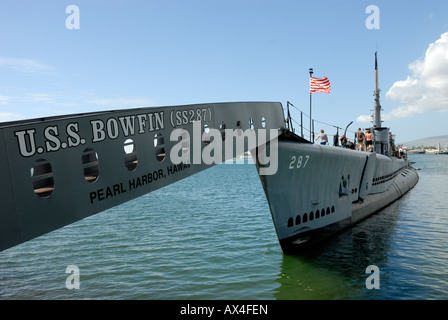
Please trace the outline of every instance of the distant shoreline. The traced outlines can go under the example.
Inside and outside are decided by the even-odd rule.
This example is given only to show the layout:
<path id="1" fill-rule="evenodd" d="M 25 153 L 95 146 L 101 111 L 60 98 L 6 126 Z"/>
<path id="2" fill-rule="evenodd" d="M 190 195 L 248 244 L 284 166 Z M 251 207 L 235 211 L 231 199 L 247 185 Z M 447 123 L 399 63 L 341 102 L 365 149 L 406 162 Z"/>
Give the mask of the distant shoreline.
<path id="1" fill-rule="evenodd" d="M 445 150 L 448 146 L 448 135 L 443 135 L 445 136 L 437 136 L 424 138 L 410 141 L 406 142 L 396 142 L 396 145 L 403 145 L 407 146 L 408 150 L 412 150 L 421 148 L 422 149 L 437 149 L 439 144 L 440 144 L 440 150 Z"/>

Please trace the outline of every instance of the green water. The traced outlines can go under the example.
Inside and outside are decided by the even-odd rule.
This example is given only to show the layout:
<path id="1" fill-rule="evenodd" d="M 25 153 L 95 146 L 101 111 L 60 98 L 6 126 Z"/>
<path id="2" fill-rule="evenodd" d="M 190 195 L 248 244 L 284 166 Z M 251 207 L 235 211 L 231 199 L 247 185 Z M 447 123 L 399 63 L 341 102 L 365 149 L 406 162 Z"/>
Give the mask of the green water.
<path id="1" fill-rule="evenodd" d="M 419 184 L 399 201 L 355 227 L 333 238 L 310 253 L 300 256 L 286 256 L 282 254 L 261 185 L 253 164 L 222 164 L 157 191 L 0 253 L 0 299 L 180 299 L 269 299 L 448 299 L 448 185 L 447 180 L 448 155 L 411 155 L 416 167 L 421 168 Z M 369 264 L 379 267 L 379 289 L 366 289 L 366 268 Z M 67 290 L 66 281 L 69 276 L 65 268 L 73 264 L 79 268 L 79 289 Z"/>

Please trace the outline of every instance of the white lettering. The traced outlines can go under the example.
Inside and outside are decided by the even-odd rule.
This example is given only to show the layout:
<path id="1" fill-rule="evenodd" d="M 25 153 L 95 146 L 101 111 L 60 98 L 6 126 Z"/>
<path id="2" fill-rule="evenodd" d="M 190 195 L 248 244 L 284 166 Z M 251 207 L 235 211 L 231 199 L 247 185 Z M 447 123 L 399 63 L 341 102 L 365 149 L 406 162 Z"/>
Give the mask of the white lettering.
<path id="1" fill-rule="evenodd" d="M 259 175 L 272 175 L 276 173 L 278 169 L 278 130 L 274 129 L 270 129 L 269 157 L 267 154 L 267 144 L 266 131 L 268 130 L 262 129 L 258 129 L 258 153 L 256 159 L 259 164 Z"/>
<path id="2" fill-rule="evenodd" d="M 164 121 L 163 116 L 164 112 L 159 112 L 161 113 L 155 113 L 156 121 L 156 130 L 163 130 L 164 128 Z"/>
<path id="3" fill-rule="evenodd" d="M 371 14 L 372 15 L 368 16 L 365 22 L 366 28 L 370 30 L 375 29 L 380 29 L 380 11 L 377 5 L 369 5 L 366 9 L 365 13 L 367 14 Z"/>
<path id="4" fill-rule="evenodd" d="M 74 5 L 70 5 L 66 7 L 66 13 L 71 15 L 67 17 L 65 22 L 66 28 L 70 30 L 73 29 L 80 29 L 80 11 L 78 6 Z"/>
<path id="5" fill-rule="evenodd" d="M 118 118 L 120 121 L 123 131 L 123 132 L 126 137 L 130 135 L 134 135 L 135 133 L 135 129 L 134 131 L 135 124 L 134 119 L 135 121 L 135 117 L 134 115 L 132 116 L 120 117 Z"/>
<path id="6" fill-rule="evenodd" d="M 189 134 L 187 130 L 183 129 L 176 129 L 172 131 L 170 137 L 170 141 L 178 141 L 178 143 L 174 145 L 170 152 L 170 159 L 173 164 L 178 164 L 182 163 L 186 164 L 190 164 L 189 139 Z M 188 141 L 188 146 L 186 145 L 186 141 Z"/>
<path id="7" fill-rule="evenodd" d="M 193 122 L 193 164 L 201 164 L 201 140 L 199 139 L 194 138 L 200 136 L 201 136 L 201 122 L 199 121 Z"/>
<path id="8" fill-rule="evenodd" d="M 21 131 L 15 132 L 16 137 L 18 138 L 19 150 L 21 155 L 25 157 L 28 157 L 34 155 L 36 151 L 36 148 L 34 135 L 36 131 L 35 129 L 29 129 L 31 130 Z M 26 137 L 27 135 L 28 139 Z M 29 149 L 28 147 L 29 144 Z"/>
<path id="9" fill-rule="evenodd" d="M 369 265 L 366 269 L 365 273 L 371 274 L 367 277 L 365 284 L 367 289 L 371 290 L 372 289 L 380 289 L 380 271 L 378 267 L 374 265 Z"/>
<path id="10" fill-rule="evenodd" d="M 308 161 L 310 158 L 310 156 L 306 154 L 304 158 L 301 154 L 299 157 L 293 156 L 291 158 L 289 166 L 289 169 L 296 169 L 305 168 L 307 165 Z"/>
<path id="11" fill-rule="evenodd" d="M 149 131 L 159 130 L 163 130 L 164 128 L 164 121 L 163 116 L 164 112 L 160 112 L 158 113 L 151 113 L 147 114 L 149 121 L 149 127 L 150 125 Z"/>
<path id="12" fill-rule="evenodd" d="M 219 130 L 215 129 L 210 129 L 208 133 L 209 137 L 211 138 L 210 143 L 205 146 L 202 153 L 202 157 L 205 164 L 209 165 L 213 163 L 218 164 L 222 162 L 222 144 L 221 133 Z M 212 155 L 213 152 L 213 157 Z"/>
<path id="13" fill-rule="evenodd" d="M 66 130 L 68 137 L 68 146 L 70 147 L 74 147 L 78 146 L 81 142 L 81 139 L 78 133 L 79 129 L 78 127 L 78 123 L 71 123 L 67 125 Z"/>
<path id="14" fill-rule="evenodd" d="M 254 130 L 248 130 L 242 131 L 242 129 L 238 129 L 234 130 L 230 129 L 225 129 L 226 140 L 225 141 L 225 159 L 232 159 L 234 155 L 241 155 L 247 150 L 253 150 L 256 146 L 256 135 Z M 245 138 L 247 138 L 247 146 L 245 149 Z M 234 139 L 234 137 L 236 142 L 235 149 L 233 143 Z"/>
<path id="15" fill-rule="evenodd" d="M 206 315 L 209 317 L 211 317 L 213 315 L 214 307 L 200 307 L 190 306 L 190 304 L 187 304 L 187 307 L 181 307 L 180 314 L 185 315 Z"/>
<path id="16" fill-rule="evenodd" d="M 79 289 L 80 287 L 80 272 L 78 267 L 74 265 L 71 265 L 67 266 L 65 273 L 70 274 L 67 278 L 66 281 L 66 288 L 70 290 L 75 289 Z"/>
<path id="17" fill-rule="evenodd" d="M 92 133 L 93 137 L 92 142 L 96 142 L 103 141 L 106 137 L 106 135 L 104 131 L 104 123 L 100 120 L 91 120 L 90 122 L 92 129 Z"/>
<path id="18" fill-rule="evenodd" d="M 208 165 L 217 164 L 242 154 L 247 150 L 254 150 L 257 146 L 256 130 L 247 130 L 243 132 L 241 129 L 225 129 L 226 137 L 224 144 L 224 156 L 223 158 L 222 131 L 220 130 L 207 127 L 207 130 L 202 131 L 201 122 L 197 121 L 193 121 L 193 142 L 191 151 L 190 135 L 188 131 L 184 129 L 177 129 L 173 130 L 170 136 L 170 141 L 176 141 L 170 152 L 170 159 L 173 164 L 178 164 L 182 163 L 187 164 L 191 164 L 191 154 L 193 159 L 193 164 L 199 164 L 203 163 Z M 266 129 L 259 129 L 258 132 L 259 139 L 258 144 L 258 153 L 256 161 L 258 161 L 260 175 L 271 175 L 276 173 L 278 169 L 278 129 L 270 129 L 270 137 L 268 141 L 266 134 Z M 202 142 L 206 142 L 204 147 L 202 150 Z"/>
<path id="19" fill-rule="evenodd" d="M 119 135 L 118 124 L 117 120 L 113 118 L 109 118 L 107 121 L 107 132 L 110 139 L 116 139 L 118 136 Z"/>
<path id="20" fill-rule="evenodd" d="M 47 152 L 56 151 L 60 149 L 61 143 L 59 139 L 57 138 L 58 132 L 58 127 L 56 126 L 50 126 L 44 129 L 44 135 L 47 140 L 45 144 L 46 146 L 46 150 Z"/>

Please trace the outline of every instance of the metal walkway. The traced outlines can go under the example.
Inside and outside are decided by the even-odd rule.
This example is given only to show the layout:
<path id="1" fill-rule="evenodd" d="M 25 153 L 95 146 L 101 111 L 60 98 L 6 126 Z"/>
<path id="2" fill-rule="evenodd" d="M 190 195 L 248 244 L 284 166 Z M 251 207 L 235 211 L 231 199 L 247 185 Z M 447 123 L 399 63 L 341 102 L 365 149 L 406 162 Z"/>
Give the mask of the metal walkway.
<path id="1" fill-rule="evenodd" d="M 276 138 L 286 124 L 281 103 L 261 102 L 242 102 L 131 109 L 61 116 L 4 123 L 0 123 L 0 179 L 1 183 L 0 202 L 0 251 L 11 247 L 168 185 L 242 153 Z M 256 135 L 255 145 L 250 143 L 250 133 L 266 129 L 267 139 Z M 243 150 L 235 143 L 241 135 L 244 142 Z"/>

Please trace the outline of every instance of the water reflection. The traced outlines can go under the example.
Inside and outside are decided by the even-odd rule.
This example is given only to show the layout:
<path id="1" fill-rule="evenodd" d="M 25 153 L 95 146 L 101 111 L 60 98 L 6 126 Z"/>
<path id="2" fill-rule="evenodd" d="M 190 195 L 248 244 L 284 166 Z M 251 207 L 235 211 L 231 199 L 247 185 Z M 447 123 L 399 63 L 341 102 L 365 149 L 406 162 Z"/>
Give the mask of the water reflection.
<path id="1" fill-rule="evenodd" d="M 387 208 L 352 228 L 347 230 L 316 247 L 312 250 L 301 255 L 291 256 L 284 255 L 280 273 L 277 282 L 281 284 L 274 296 L 279 299 L 381 299 L 380 291 L 367 289 L 365 285 L 366 280 L 369 275 L 365 273 L 366 267 L 370 265 L 376 265 L 380 270 L 380 284 L 387 282 L 389 277 L 387 273 L 388 257 L 391 251 L 391 237 L 396 229 L 396 223 L 400 215 L 400 201 L 397 201 Z"/>

